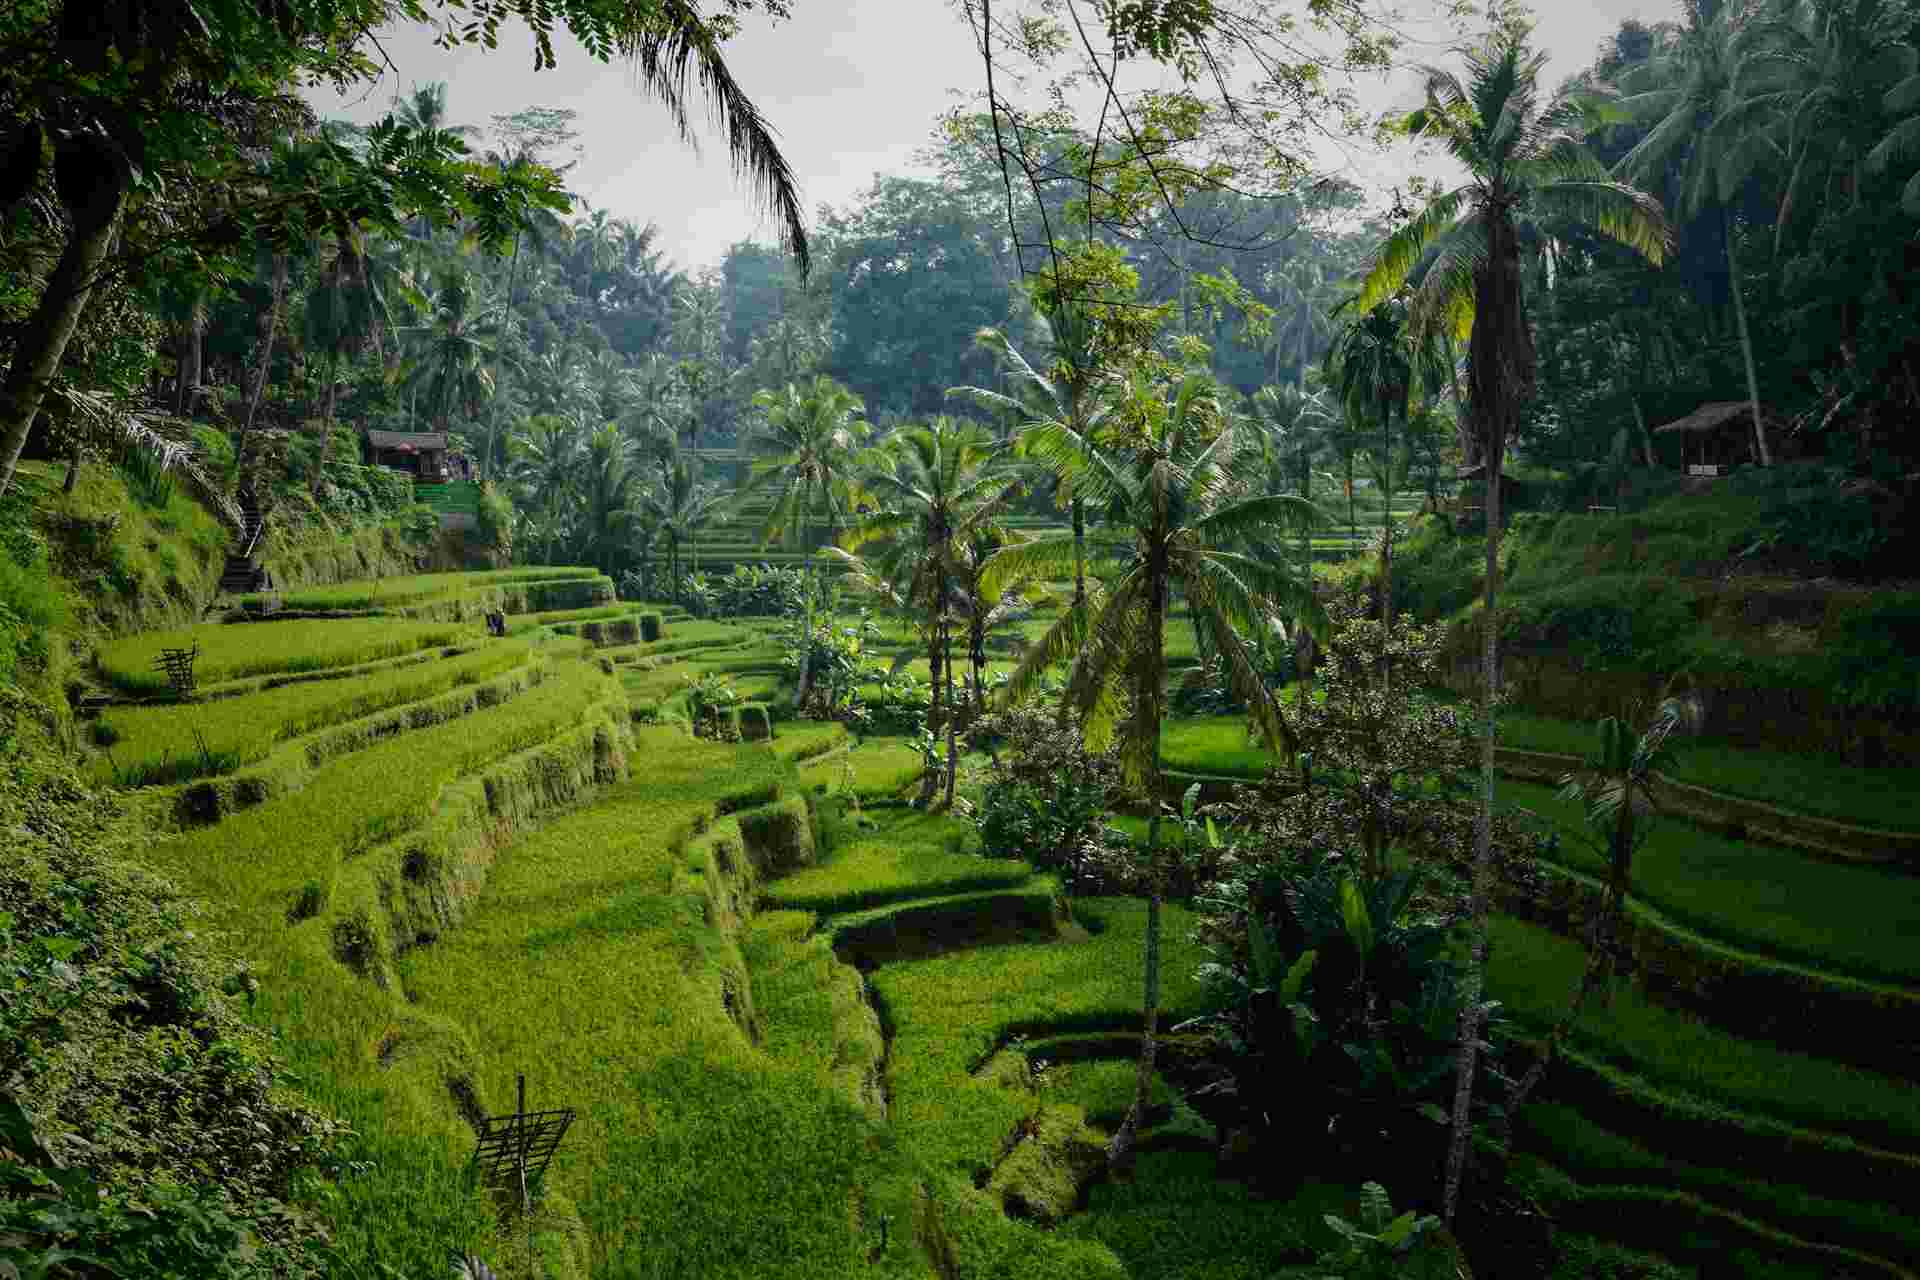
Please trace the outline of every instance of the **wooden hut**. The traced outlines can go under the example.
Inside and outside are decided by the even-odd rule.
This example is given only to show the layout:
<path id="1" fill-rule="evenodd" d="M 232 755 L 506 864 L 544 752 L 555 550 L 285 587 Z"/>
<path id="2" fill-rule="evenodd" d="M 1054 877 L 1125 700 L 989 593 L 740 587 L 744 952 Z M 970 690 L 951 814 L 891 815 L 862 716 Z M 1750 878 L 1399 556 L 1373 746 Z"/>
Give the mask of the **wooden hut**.
<path id="1" fill-rule="evenodd" d="M 447 432 L 398 432 L 368 429 L 365 434 L 366 457 L 369 464 L 407 472 L 421 482 L 443 482 L 449 478 L 447 461 L 448 451 Z"/>
<path id="2" fill-rule="evenodd" d="M 1689 476 L 1722 476 L 1738 465 L 1759 463 L 1750 401 L 1708 402 L 1686 416 L 1652 429 L 1653 436 L 1676 436 L 1681 446 L 1681 469 Z M 1772 455 L 1777 461 L 1782 455 L 1781 445 L 1787 423 L 1762 405 L 1761 422 Z"/>

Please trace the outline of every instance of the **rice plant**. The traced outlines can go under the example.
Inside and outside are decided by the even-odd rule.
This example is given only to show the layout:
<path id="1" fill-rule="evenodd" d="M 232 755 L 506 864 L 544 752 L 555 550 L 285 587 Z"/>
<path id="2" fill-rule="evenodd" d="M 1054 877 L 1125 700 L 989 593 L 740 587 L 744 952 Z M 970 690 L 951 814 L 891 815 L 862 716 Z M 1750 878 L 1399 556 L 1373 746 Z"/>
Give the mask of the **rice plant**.
<path id="1" fill-rule="evenodd" d="M 470 637 L 461 629 L 442 624 L 398 623 L 381 619 L 357 619 L 325 622 L 291 621 L 204 625 L 159 632 L 146 632 L 110 641 L 97 652 L 95 662 L 102 674 L 115 686 L 135 693 L 159 693 L 169 688 L 167 677 L 156 667 L 162 649 L 199 647 L 194 673 L 200 687 L 267 673 L 310 671 L 352 665 L 451 644 Z"/>
<path id="2" fill-rule="evenodd" d="M 452 658 L 413 663 L 359 678 L 294 684 L 243 696 L 176 705 L 123 708 L 100 721 L 116 735 L 109 753 L 95 762 L 95 775 L 123 786 L 159 785 L 227 772 L 265 758 L 276 746 L 305 734 L 395 706 L 419 701 L 462 685 L 476 683 L 526 663 L 532 652 L 525 644 L 494 645 Z M 219 758 L 219 768 L 204 768 L 207 753 Z"/>

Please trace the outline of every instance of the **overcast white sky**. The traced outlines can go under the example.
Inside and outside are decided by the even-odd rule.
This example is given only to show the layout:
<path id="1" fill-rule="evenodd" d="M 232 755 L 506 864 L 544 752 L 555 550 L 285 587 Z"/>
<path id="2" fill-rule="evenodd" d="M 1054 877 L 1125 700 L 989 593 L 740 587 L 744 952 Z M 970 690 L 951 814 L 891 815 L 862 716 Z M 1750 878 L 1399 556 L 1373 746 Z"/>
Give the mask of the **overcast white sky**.
<path id="1" fill-rule="evenodd" d="M 380 40 L 398 71 L 342 100 L 328 89 L 308 95 L 321 114 L 371 122 L 416 83 L 445 80 L 453 121 L 486 127 L 490 117 L 534 105 L 574 108 L 582 150 L 567 187 L 615 216 L 658 223 L 662 248 L 679 267 L 697 268 L 716 263 L 730 244 L 742 238 L 772 239 L 771 230 L 733 177 L 722 140 L 705 141 L 698 156 L 680 143 L 661 108 L 640 94 L 625 65 L 599 63 L 562 31 L 556 35 L 557 70 L 533 72 L 533 39 L 523 26 L 503 31 L 499 49 L 438 50 L 423 25 L 385 32 Z M 982 67 L 964 20 L 948 0 L 794 0 L 792 20 L 775 24 L 760 16 L 749 18 L 725 54 L 733 74 L 776 128 L 810 214 L 822 203 L 842 205 L 880 173 L 907 173 L 940 113 L 981 86 Z M 1546 89 L 1591 63 L 1596 49 L 1629 16 L 1653 23 L 1678 17 L 1678 0 L 1535 0 L 1535 45 L 1552 55 L 1541 80 Z M 1387 185 L 1411 172 L 1450 177 L 1444 158 L 1377 157 L 1359 143 L 1317 158 L 1363 185 Z M 1429 18 L 1400 24 L 1410 39 L 1401 58 L 1460 67 L 1446 24 Z M 1367 112 L 1418 105 L 1418 77 L 1406 71 L 1354 85 Z M 1428 0 L 1402 0 L 1415 16 L 1433 11 Z"/>

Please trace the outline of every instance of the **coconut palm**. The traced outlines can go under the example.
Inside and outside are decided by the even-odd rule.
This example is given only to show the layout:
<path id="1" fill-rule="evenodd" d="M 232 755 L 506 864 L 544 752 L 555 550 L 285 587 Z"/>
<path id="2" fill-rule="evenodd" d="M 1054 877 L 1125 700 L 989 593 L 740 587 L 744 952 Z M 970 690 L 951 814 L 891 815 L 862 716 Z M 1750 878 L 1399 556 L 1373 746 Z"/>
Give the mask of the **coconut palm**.
<path id="1" fill-rule="evenodd" d="M 1467 54 L 1468 79 L 1437 67 L 1425 67 L 1427 104 L 1404 120 L 1412 135 L 1437 139 L 1469 170 L 1469 182 L 1435 197 L 1375 252 L 1355 305 L 1368 309 L 1397 293 L 1421 265 L 1426 269 L 1410 299 L 1409 320 L 1417 334 L 1437 329 L 1468 340 L 1468 404 L 1486 461 L 1486 567 L 1483 598 L 1482 783 L 1472 893 L 1475 938 L 1467 966 L 1452 1134 L 1442 1212 L 1451 1222 L 1464 1169 L 1472 1079 L 1477 1062 L 1486 948 L 1493 792 L 1494 705 L 1499 681 L 1495 609 L 1500 541 L 1500 477 L 1506 444 L 1522 404 L 1533 394 L 1536 358 L 1524 310 L 1516 224 L 1521 219 L 1551 217 L 1587 225 L 1661 263 L 1673 237 L 1658 200 L 1612 178 L 1581 144 L 1582 104 L 1562 96 L 1541 108 L 1536 81 L 1546 55 L 1528 55 L 1522 34 L 1497 32 Z"/>
<path id="2" fill-rule="evenodd" d="M 1034 325 L 1046 342 L 1046 367 L 1044 371 L 1027 361 L 1003 329 L 981 328 L 975 342 L 993 354 L 1013 383 L 1014 395 L 974 386 L 951 387 L 946 395 L 966 399 L 992 411 L 1014 415 L 1019 439 L 1056 427 L 1068 432 L 1067 438 L 1092 440 L 1105 414 L 1101 391 L 1112 381 L 1100 308 L 1063 300 L 1046 309 L 1035 308 Z M 1073 564 L 1074 593 L 1069 610 L 1070 617 L 1084 621 L 1086 597 L 1086 512 L 1068 471 L 1055 472 L 1055 499 L 1069 509 L 1076 553 Z"/>
<path id="3" fill-rule="evenodd" d="M 1739 271 L 1737 244 L 1727 212 L 1727 201 L 1760 157 L 1761 132 L 1750 127 L 1755 101 L 1740 109 L 1736 92 L 1738 9 L 1719 0 L 1695 0 L 1687 6 L 1687 23 L 1656 50 L 1652 59 L 1623 78 L 1623 87 L 1644 89 L 1619 100 L 1619 107 L 1636 119 L 1653 123 L 1649 133 L 1615 165 L 1616 172 L 1636 182 L 1650 183 L 1666 172 L 1670 163 L 1680 159 L 1683 170 L 1678 211 L 1688 218 L 1711 206 L 1717 212 L 1728 275 L 1728 285 L 1748 387 L 1757 451 L 1763 465 L 1771 465 L 1771 454 L 1762 422 L 1756 368 Z"/>
<path id="4" fill-rule="evenodd" d="M 1634 854 L 1647 837 L 1649 820 L 1660 815 L 1660 776 L 1675 764 L 1668 740 L 1676 731 L 1690 732 L 1698 728 L 1701 710 L 1695 698 L 1664 696 L 1649 727 L 1636 738 L 1617 717 L 1607 716 L 1598 726 L 1598 750 L 1580 771 L 1563 775 L 1560 799 L 1584 802 L 1589 827 L 1604 837 L 1609 873 L 1586 936 L 1587 962 L 1566 1013 L 1554 1024 L 1537 1057 L 1512 1090 L 1499 1123 L 1503 1132 L 1510 1132 L 1512 1121 L 1541 1079 L 1594 991 L 1612 975 L 1613 933 L 1627 906 Z"/>
<path id="5" fill-rule="evenodd" d="M 1292 348 L 1296 357 L 1295 387 L 1304 393 L 1308 363 L 1310 343 L 1328 333 L 1328 318 L 1321 305 L 1328 275 L 1325 261 L 1317 257 L 1302 256 L 1292 258 L 1268 273 L 1268 285 L 1282 294 L 1270 341 L 1274 359 L 1272 378 L 1278 384 L 1281 352 Z"/>
<path id="6" fill-rule="evenodd" d="M 761 391 L 751 399 L 762 420 L 749 430 L 741 444 L 754 457 L 748 478 L 739 490 L 738 501 L 771 488 L 776 492 L 761 533 L 764 543 L 779 537 L 804 548 L 814 519 L 824 518 L 826 542 L 835 542 L 856 493 L 854 454 L 871 429 L 859 416 L 865 408 L 858 396 L 821 374 L 803 389 L 790 383 L 779 393 Z M 795 702 L 804 706 L 811 681 L 804 650 Z M 815 592 L 808 591 L 806 634 L 812 635 Z"/>
<path id="7" fill-rule="evenodd" d="M 635 521 L 634 508 L 641 483 L 637 446 L 611 422 L 592 432 L 579 459 L 579 489 L 583 542 L 581 549 L 604 573 L 612 574 L 618 554 L 627 543 Z"/>
<path id="8" fill-rule="evenodd" d="M 1446 373 L 1432 333 L 1416 341 L 1408 326 L 1405 301 L 1389 298 L 1362 314 L 1350 314 L 1338 333 L 1328 361 L 1335 392 L 1353 425 L 1370 420 L 1379 426 L 1379 451 L 1373 468 L 1382 505 L 1382 541 L 1380 559 L 1382 623 L 1390 631 L 1392 620 L 1391 558 L 1392 552 L 1392 500 L 1399 481 L 1404 479 L 1404 463 L 1396 477 L 1395 460 L 1406 451 L 1404 443 L 1395 445 L 1393 422 L 1398 415 L 1404 432 L 1411 401 L 1417 392 L 1436 396 L 1443 385 Z M 1335 308 L 1336 315 L 1351 308 L 1351 297 Z"/>
<path id="9" fill-rule="evenodd" d="M 464 408 L 468 417 L 477 417 L 478 406 L 493 393 L 495 383 L 489 363 L 498 355 L 505 326 L 504 312 L 498 305 L 488 303 L 480 294 L 480 283 L 473 273 L 461 267 L 441 273 L 438 291 L 431 297 L 428 322 L 413 329 L 423 337 L 415 375 L 427 394 L 427 403 L 437 431 L 446 431 L 456 409 Z M 485 457 L 490 466 L 495 459 L 495 445 L 490 439 Z"/>
<path id="10" fill-rule="evenodd" d="M 992 525 L 1022 485 L 1022 476 L 1006 468 L 990 436 L 977 425 L 937 416 L 925 425 L 902 424 L 880 439 L 864 459 L 857 482 L 878 508 L 862 515 L 840 539 L 841 559 L 869 543 L 886 542 L 877 557 L 887 578 L 906 581 L 903 597 L 925 611 L 932 688 L 928 728 L 947 733 L 946 803 L 951 806 L 955 788 L 958 713 L 954 702 L 951 645 L 957 578 L 956 547 Z M 931 800 L 931 773 L 924 798 Z"/>
<path id="11" fill-rule="evenodd" d="M 1233 498 L 1230 470 L 1247 427 L 1223 412 L 1215 382 L 1205 374 L 1190 374 L 1169 391 L 1138 370 L 1120 391 L 1111 437 L 1096 442 L 1057 422 L 1036 430 L 1029 451 L 1106 514 L 1109 530 L 1095 545 L 1113 565 L 1110 586 L 1090 582 L 1084 642 L 1064 693 L 1064 710 L 1076 714 L 1090 750 L 1101 751 L 1118 740 L 1123 776 L 1152 805 L 1148 836 L 1149 886 L 1142 1044 L 1136 1099 L 1109 1149 L 1109 1164 L 1128 1169 L 1153 1070 L 1159 1002 L 1160 921 L 1164 878 L 1158 843 L 1161 800 L 1160 738 L 1166 697 L 1165 628 L 1173 589 L 1182 589 L 1196 628 L 1205 634 L 1270 747 L 1293 754 L 1298 744 L 1243 637 L 1265 629 L 1275 614 L 1296 619 L 1324 638 L 1328 619 L 1310 589 L 1280 561 L 1259 559 L 1230 549 L 1251 532 L 1315 524 L 1318 515 L 1310 503 L 1287 494 Z M 990 556 L 982 583 L 986 590 L 1023 578 L 1045 579 L 1066 571 L 1078 555 L 1073 537 L 1054 535 L 1004 549 Z M 1064 617 L 1022 658 L 1005 691 L 1009 702 L 1026 697 L 1063 650 L 1075 624 Z"/>
<path id="12" fill-rule="evenodd" d="M 956 609 L 965 621 L 974 715 L 983 714 L 986 708 L 987 641 L 997 632 L 1027 620 L 1032 614 L 1032 599 L 1043 592 L 1040 584 L 1030 578 L 1002 579 L 989 584 L 985 579 L 986 565 L 993 552 L 1021 540 L 998 526 L 986 525 L 976 530 L 972 537 L 954 543 L 955 579 L 953 594 Z"/>
<path id="13" fill-rule="evenodd" d="M 658 482 L 635 498 L 640 519 L 652 524 L 668 540 L 671 593 L 677 600 L 681 587 L 680 549 L 683 543 L 692 546 L 700 528 L 706 524 L 730 495 L 712 485 L 700 481 L 691 462 L 684 456 L 677 456 L 665 469 Z"/>
<path id="14" fill-rule="evenodd" d="M 664 467 L 677 447 L 679 425 L 685 418 L 673 360 L 664 353 L 655 352 L 642 359 L 632 370 L 632 397 L 622 424 L 656 462 Z"/>
<path id="15" fill-rule="evenodd" d="M 1329 453 L 1345 425 L 1330 404 L 1324 389 L 1308 393 L 1291 384 L 1264 387 L 1251 398 L 1253 437 L 1248 466 L 1257 466 L 1265 475 L 1265 492 L 1292 492 L 1303 501 L 1311 501 L 1316 472 L 1316 463 Z M 1303 685 L 1311 682 L 1310 638 L 1304 630 L 1296 628 L 1292 637 L 1295 660 Z M 1314 556 L 1310 534 L 1303 524 L 1298 533 L 1299 579 L 1312 584 Z M 1280 558 L 1285 554 L 1271 530 L 1261 530 L 1247 540 L 1249 553 Z"/>
<path id="16" fill-rule="evenodd" d="M 519 509 L 543 511 L 548 518 L 541 529 L 545 539 L 545 563 L 551 563 L 554 540 L 563 524 L 562 513 L 576 493 L 576 480 L 584 458 L 583 440 L 579 422 L 557 415 L 536 415 L 528 420 L 528 430 L 512 437 L 515 454 L 514 475 L 519 487 Z"/>

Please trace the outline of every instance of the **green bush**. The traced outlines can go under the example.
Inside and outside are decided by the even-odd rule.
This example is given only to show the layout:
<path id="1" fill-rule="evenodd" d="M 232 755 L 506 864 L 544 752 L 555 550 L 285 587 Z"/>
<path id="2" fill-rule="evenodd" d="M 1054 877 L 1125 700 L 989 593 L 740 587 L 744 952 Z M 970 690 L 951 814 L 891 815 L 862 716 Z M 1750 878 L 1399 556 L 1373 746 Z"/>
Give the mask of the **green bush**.
<path id="1" fill-rule="evenodd" d="M 639 621 L 641 642 L 652 643 L 659 641 L 664 633 L 661 615 L 657 611 L 640 614 Z"/>
<path id="2" fill-rule="evenodd" d="M 769 739 L 773 736 L 767 705 L 755 703 L 743 706 L 739 710 L 739 723 L 741 736 L 744 741 L 760 741 Z"/>

